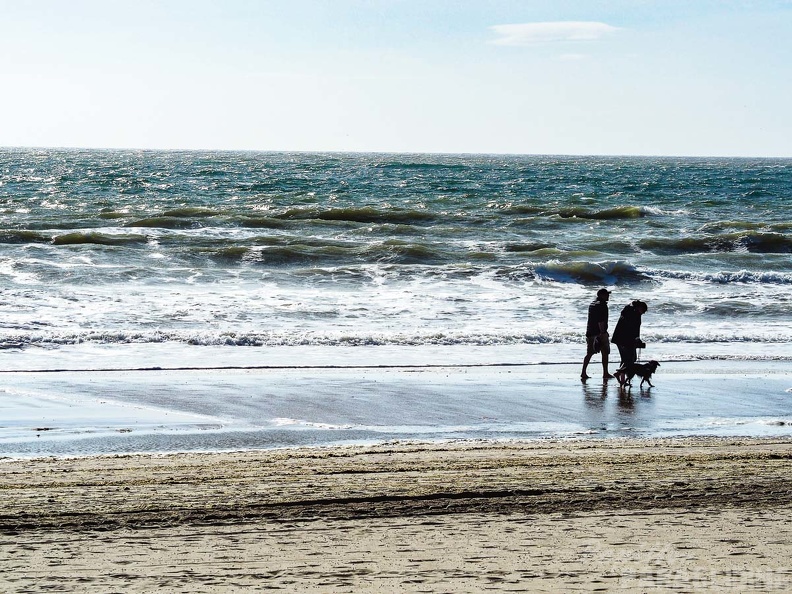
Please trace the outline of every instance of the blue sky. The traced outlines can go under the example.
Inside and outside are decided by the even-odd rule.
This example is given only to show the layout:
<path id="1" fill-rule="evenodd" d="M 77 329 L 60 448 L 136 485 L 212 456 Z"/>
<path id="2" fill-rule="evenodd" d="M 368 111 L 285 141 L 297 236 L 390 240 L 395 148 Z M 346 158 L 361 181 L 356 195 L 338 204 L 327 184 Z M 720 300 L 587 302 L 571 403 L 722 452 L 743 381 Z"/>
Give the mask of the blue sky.
<path id="1" fill-rule="evenodd" d="M 0 56 L 4 83 L 0 99 L 0 146 L 40 146 L 270 150 L 759 156 L 792 156 L 792 0 L 453 0 L 0 0 Z"/>

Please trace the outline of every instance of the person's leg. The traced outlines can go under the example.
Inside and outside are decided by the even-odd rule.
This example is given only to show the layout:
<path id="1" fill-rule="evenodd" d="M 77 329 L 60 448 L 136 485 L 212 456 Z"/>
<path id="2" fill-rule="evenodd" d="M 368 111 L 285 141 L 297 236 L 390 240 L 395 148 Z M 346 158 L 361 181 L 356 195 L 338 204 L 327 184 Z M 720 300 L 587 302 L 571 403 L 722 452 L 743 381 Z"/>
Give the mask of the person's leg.
<path id="1" fill-rule="evenodd" d="M 587 368 L 592 357 L 594 353 L 594 337 L 586 336 L 587 348 L 587 353 L 583 361 L 583 365 L 581 373 L 581 379 L 588 379 L 590 376 L 587 375 Z"/>
<path id="2" fill-rule="evenodd" d="M 600 344 L 602 356 L 603 375 L 603 379 L 612 379 L 614 376 L 610 374 L 608 370 L 608 366 L 610 350 L 610 343 L 608 339 L 607 335 L 603 334 L 600 338 Z"/>
<path id="3" fill-rule="evenodd" d="M 616 374 L 616 378 L 618 379 L 619 383 L 623 385 L 626 381 L 626 368 L 637 360 L 637 349 L 633 346 L 627 346 L 619 345 L 619 350 L 621 358 L 621 365 Z"/>
<path id="4" fill-rule="evenodd" d="M 587 354 L 584 359 L 583 361 L 583 365 L 581 373 L 581 379 L 588 379 L 590 376 L 587 375 L 587 368 L 591 358 L 591 357 L 592 356 Z"/>
<path id="5" fill-rule="evenodd" d="M 603 354 L 602 358 L 603 372 L 603 379 L 610 379 L 614 378 L 614 375 L 610 374 L 608 370 L 608 360 L 609 358 L 607 354 Z"/>
<path id="6" fill-rule="evenodd" d="M 628 350 L 627 348 L 620 344 L 619 343 L 618 348 L 620 356 L 620 364 L 619 368 L 615 371 L 615 376 L 619 383 L 623 384 L 625 380 L 625 369 L 627 364 L 626 362 L 629 357 Z"/>

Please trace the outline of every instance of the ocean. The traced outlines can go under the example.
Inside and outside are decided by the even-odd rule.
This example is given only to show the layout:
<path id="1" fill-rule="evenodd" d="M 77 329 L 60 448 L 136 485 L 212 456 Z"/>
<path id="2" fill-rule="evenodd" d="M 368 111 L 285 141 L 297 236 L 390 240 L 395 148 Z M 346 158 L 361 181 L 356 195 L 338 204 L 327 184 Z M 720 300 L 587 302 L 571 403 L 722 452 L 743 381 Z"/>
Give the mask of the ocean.
<path id="1" fill-rule="evenodd" d="M 772 343 L 776 353 L 789 356 L 792 339 L 792 160 L 712 159 L 150 152 L 59 150 L 7 150 L 0 153 L 0 286 L 3 342 L 48 347 L 84 342 L 115 343 L 174 341 L 194 345 L 458 345 L 580 343 L 587 304 L 601 285 L 614 290 L 612 309 L 637 297 L 649 302 L 645 341 L 676 344 L 675 353 L 685 357 L 687 345 L 715 343 Z"/>
<path id="2" fill-rule="evenodd" d="M 792 159 L 754 159 L 143 151 L 119 150 L 2 149 L 0 155 L 0 367 L 8 372 L 185 367 L 327 366 L 332 367 L 406 365 L 414 366 L 576 364 L 583 358 L 586 308 L 600 287 L 611 289 L 611 329 L 622 306 L 637 298 L 649 303 L 642 334 L 648 357 L 666 361 L 727 361 L 788 364 L 792 355 Z M 7 374 L 6 388 L 17 394 L 43 394 Z"/>

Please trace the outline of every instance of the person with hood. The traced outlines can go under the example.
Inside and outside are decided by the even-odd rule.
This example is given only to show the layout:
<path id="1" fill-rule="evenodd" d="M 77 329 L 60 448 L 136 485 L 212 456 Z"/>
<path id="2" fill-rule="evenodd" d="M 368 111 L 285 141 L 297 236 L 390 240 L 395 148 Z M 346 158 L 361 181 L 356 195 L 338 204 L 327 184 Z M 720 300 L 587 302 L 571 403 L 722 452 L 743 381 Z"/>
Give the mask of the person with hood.
<path id="1" fill-rule="evenodd" d="M 621 385 L 625 380 L 625 369 L 629 365 L 637 361 L 637 349 L 645 346 L 640 337 L 640 332 L 642 315 L 647 312 L 648 306 L 644 301 L 635 300 L 624 307 L 614 330 L 611 340 L 618 348 L 621 359 L 621 365 L 614 375 Z"/>

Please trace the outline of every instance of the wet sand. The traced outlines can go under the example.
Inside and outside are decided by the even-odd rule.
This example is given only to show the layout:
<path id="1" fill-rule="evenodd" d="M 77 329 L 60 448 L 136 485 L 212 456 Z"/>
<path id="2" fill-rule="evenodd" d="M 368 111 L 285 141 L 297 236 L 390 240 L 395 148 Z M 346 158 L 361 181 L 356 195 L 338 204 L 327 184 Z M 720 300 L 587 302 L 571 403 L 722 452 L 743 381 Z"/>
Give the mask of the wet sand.
<path id="1" fill-rule="evenodd" d="M 590 380 L 581 384 L 579 363 L 524 365 L 489 364 L 399 367 L 220 368 L 9 372 L 0 375 L 0 457 L 78 456 L 150 452 L 218 451 L 399 441 L 463 439 L 522 439 L 579 437 L 666 437 L 700 435 L 792 438 L 792 378 L 788 361 L 663 362 L 651 388 L 638 385 L 622 390 L 615 381 Z"/>
<path id="2" fill-rule="evenodd" d="M 0 570 L 0 591 L 172 591 L 213 592 L 271 588 L 297 592 L 373 592 L 588 591 L 688 591 L 779 592 L 792 590 L 792 440 L 788 439 L 614 440 L 409 444 L 228 453 L 121 456 L 72 459 L 7 460 L 0 462 Z"/>

